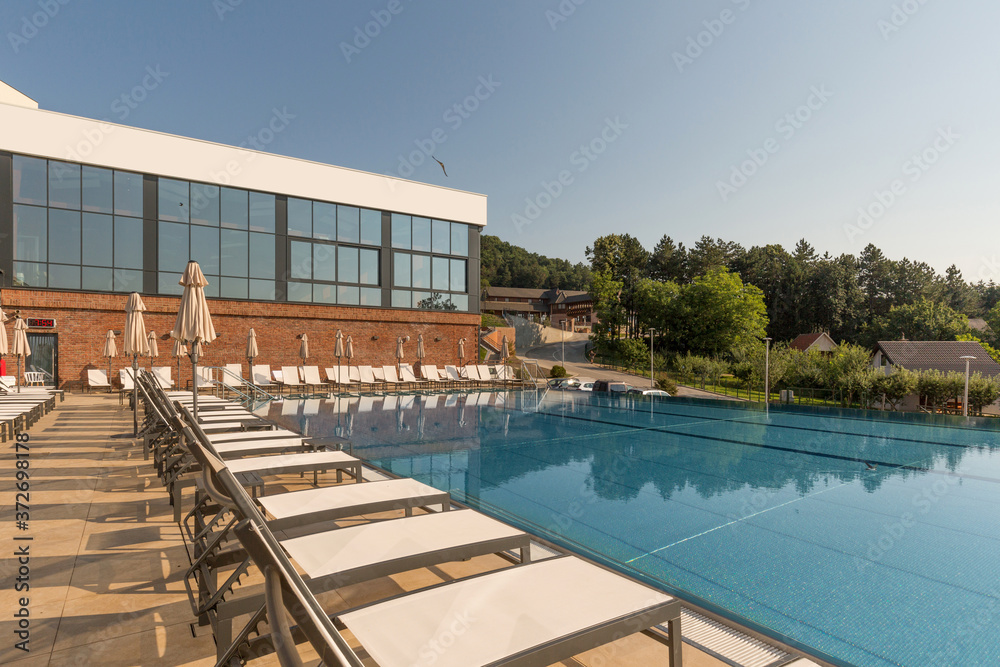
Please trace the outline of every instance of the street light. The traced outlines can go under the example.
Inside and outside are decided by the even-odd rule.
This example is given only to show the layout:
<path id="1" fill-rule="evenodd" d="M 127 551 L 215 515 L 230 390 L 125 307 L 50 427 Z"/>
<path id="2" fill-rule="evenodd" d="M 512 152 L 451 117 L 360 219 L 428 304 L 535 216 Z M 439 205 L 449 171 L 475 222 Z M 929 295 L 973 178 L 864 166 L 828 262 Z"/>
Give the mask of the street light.
<path id="1" fill-rule="evenodd" d="M 655 389 L 654 373 L 653 340 L 655 329 L 651 327 L 649 330 L 650 334 L 650 375 L 651 389 Z"/>
<path id="2" fill-rule="evenodd" d="M 561 332 L 562 330 L 561 339 L 561 365 L 565 370 L 565 337 L 566 321 L 564 318 L 561 322 Z"/>
<path id="3" fill-rule="evenodd" d="M 765 357 L 765 409 L 767 414 L 769 414 L 769 349 L 772 338 L 768 337 L 765 337 L 766 350 Z"/>
<path id="4" fill-rule="evenodd" d="M 968 417 L 968 400 L 969 392 L 970 370 L 970 361 L 976 359 L 976 357 L 969 355 L 965 355 L 960 358 L 965 360 L 965 380 L 963 406 L 963 417 Z"/>

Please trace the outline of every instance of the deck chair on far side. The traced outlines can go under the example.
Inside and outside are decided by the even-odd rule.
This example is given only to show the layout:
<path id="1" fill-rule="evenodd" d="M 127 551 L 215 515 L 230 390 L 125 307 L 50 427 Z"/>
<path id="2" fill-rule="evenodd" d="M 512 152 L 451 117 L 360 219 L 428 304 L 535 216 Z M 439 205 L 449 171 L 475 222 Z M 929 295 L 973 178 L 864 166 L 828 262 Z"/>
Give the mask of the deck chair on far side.
<path id="1" fill-rule="evenodd" d="M 291 366 L 282 366 L 281 371 L 281 384 L 290 391 L 293 389 L 299 390 L 305 388 L 305 384 L 300 381 L 298 367 Z"/>
<path id="2" fill-rule="evenodd" d="M 87 385 L 88 389 L 106 389 L 111 392 L 111 384 L 104 370 L 98 369 L 87 369 Z"/>
<path id="3" fill-rule="evenodd" d="M 329 389 L 330 385 L 322 380 L 317 366 L 305 366 L 302 368 L 304 384 L 308 387 L 325 390 Z"/>

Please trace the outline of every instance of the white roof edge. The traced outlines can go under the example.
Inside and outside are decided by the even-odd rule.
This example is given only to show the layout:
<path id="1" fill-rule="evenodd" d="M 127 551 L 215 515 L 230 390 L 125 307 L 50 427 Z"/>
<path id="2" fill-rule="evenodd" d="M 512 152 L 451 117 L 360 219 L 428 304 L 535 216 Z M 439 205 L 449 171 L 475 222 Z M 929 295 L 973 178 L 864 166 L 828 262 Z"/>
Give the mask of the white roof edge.
<path id="1" fill-rule="evenodd" d="M 18 106 L 31 109 L 38 109 L 38 102 L 2 81 L 0 81 L 0 104 L 4 104 Z"/>
<path id="2" fill-rule="evenodd" d="M 262 191 L 486 226 L 486 195 L 375 173 L 200 139 L 129 126 L 30 107 L 0 104 L 0 125 L 17 122 L 23 130 L 15 136 L 8 135 L 0 139 L 0 150 L 66 161 Z"/>

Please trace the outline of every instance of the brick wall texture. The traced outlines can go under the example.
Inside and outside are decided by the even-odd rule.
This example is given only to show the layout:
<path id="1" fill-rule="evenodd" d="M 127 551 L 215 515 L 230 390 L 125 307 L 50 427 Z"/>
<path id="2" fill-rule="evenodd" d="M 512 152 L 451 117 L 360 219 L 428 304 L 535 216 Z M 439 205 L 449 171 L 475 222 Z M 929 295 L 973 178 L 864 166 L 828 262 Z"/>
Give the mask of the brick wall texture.
<path id="1" fill-rule="evenodd" d="M 249 328 L 255 329 L 260 355 L 253 363 L 270 365 L 272 369 L 301 365 L 299 334 L 308 334 L 310 355 L 307 364 L 318 366 L 325 380 L 325 368 L 338 365 L 334 352 L 336 330 L 352 336 L 355 355 L 353 365 L 395 365 L 396 339 L 402 335 L 412 337 L 404 346 L 404 360 L 415 365 L 417 335 L 423 333 L 427 364 L 457 364 L 458 338 L 477 339 L 480 316 L 473 314 L 435 311 L 416 311 L 209 299 L 208 304 L 219 339 L 205 347 L 198 365 L 219 366 L 229 363 L 242 363 L 245 377 L 249 372 L 245 351 Z M 125 321 L 124 308 L 128 295 L 46 291 L 10 288 L 0 291 L 0 302 L 11 321 L 18 310 L 22 317 L 54 318 L 57 324 L 54 330 L 30 330 L 58 334 L 58 385 L 65 389 L 79 389 L 86 383 L 86 369 L 108 369 L 108 360 L 101 355 L 107 330 L 124 331 Z M 169 338 L 180 303 L 180 297 L 143 296 L 145 330 L 156 332 L 160 356 L 151 365 L 173 367 L 172 375 L 177 382 L 177 359 L 171 356 L 174 341 Z M 120 368 L 131 367 L 131 360 L 120 356 L 110 361 L 113 383 L 117 383 Z M 180 386 L 186 386 L 191 377 L 191 363 L 185 356 L 180 362 Z M 15 374 L 15 360 L 7 355 L 8 374 Z M 150 368 L 149 358 L 142 358 L 140 367 Z M 12 323 L 7 321 L 8 339 L 12 339 Z M 120 336 L 115 336 L 120 352 L 124 344 Z"/>

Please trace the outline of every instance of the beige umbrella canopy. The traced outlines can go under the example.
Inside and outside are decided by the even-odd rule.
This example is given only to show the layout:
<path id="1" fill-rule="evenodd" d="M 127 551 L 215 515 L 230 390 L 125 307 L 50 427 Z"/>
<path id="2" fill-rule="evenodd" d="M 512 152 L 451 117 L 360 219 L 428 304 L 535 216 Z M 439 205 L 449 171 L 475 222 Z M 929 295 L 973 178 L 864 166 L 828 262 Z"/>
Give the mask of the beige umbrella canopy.
<path id="1" fill-rule="evenodd" d="M 246 356 L 250 361 L 251 367 L 254 359 L 259 356 L 259 352 L 255 330 L 251 328 L 248 333 L 247 340 Z"/>
<path id="2" fill-rule="evenodd" d="M 138 292 L 133 292 L 128 298 L 125 306 L 126 318 L 124 337 L 124 354 L 135 357 L 147 355 L 147 337 L 142 313 L 147 309 Z"/>
<path id="3" fill-rule="evenodd" d="M 8 339 L 6 329 L 3 325 L 9 319 L 5 313 L 0 308 L 0 355 L 5 355 L 9 353 Z"/>
<path id="4" fill-rule="evenodd" d="M 509 346 L 508 337 L 504 334 L 502 341 L 502 345 L 500 353 L 501 355 L 501 361 L 506 362 L 509 356 Z"/>
<path id="5" fill-rule="evenodd" d="M 157 338 L 154 331 L 149 331 L 147 338 L 147 355 L 150 357 L 151 363 L 153 358 L 159 357 Z"/>
<path id="6" fill-rule="evenodd" d="M 424 342 L 422 334 L 418 334 L 416 349 L 415 355 L 418 360 L 423 360 L 425 357 Z"/>
<path id="7" fill-rule="evenodd" d="M 25 321 L 18 315 L 15 320 L 13 342 L 11 353 L 17 357 L 17 363 L 18 367 L 17 374 L 17 384 L 18 392 L 20 392 L 21 358 L 32 355 L 27 339 L 27 327 Z"/>
<path id="8" fill-rule="evenodd" d="M 299 355 L 304 364 L 309 355 L 308 338 L 307 334 L 304 333 L 300 335 L 301 340 L 299 352 Z"/>
<path id="9" fill-rule="evenodd" d="M 346 341 L 344 353 L 345 358 L 347 358 L 350 365 L 350 361 L 355 356 L 352 336 L 348 335 L 346 338 Z"/>
<path id="10" fill-rule="evenodd" d="M 209 343 L 217 337 L 211 318 L 204 292 L 204 288 L 208 283 L 198 263 L 192 260 L 188 264 L 179 282 L 184 288 L 181 299 L 180 308 L 170 337 L 192 344 L 191 350 L 193 398 L 193 416 L 197 419 L 198 396 L 196 379 L 198 358 L 201 353 L 201 342 Z"/>
<path id="11" fill-rule="evenodd" d="M 397 337 L 396 359 L 401 362 L 404 356 L 403 344 L 409 341 L 409 336 L 404 337 Z"/>
<path id="12" fill-rule="evenodd" d="M 465 356 L 465 348 L 466 338 L 459 338 L 458 345 L 458 355 L 460 362 L 460 366 Z"/>
<path id="13" fill-rule="evenodd" d="M 101 356 L 108 358 L 110 364 L 110 359 L 117 356 L 118 353 L 113 330 L 108 330 L 106 335 L 104 347 Z"/>
<path id="14" fill-rule="evenodd" d="M 344 342 L 343 338 L 342 330 L 338 329 L 335 336 L 335 347 L 334 354 L 339 360 L 344 354 Z"/>

